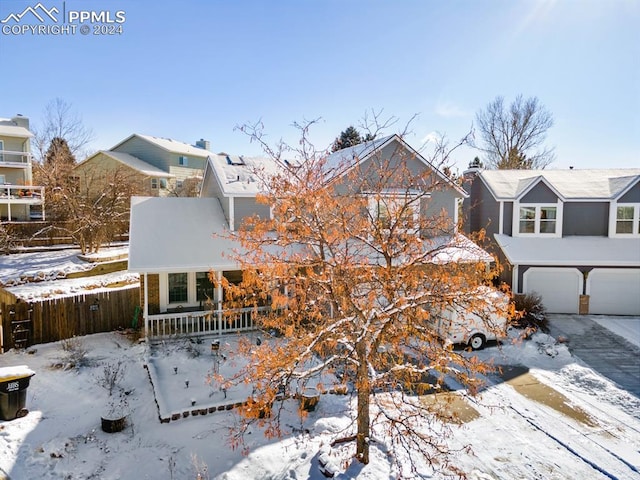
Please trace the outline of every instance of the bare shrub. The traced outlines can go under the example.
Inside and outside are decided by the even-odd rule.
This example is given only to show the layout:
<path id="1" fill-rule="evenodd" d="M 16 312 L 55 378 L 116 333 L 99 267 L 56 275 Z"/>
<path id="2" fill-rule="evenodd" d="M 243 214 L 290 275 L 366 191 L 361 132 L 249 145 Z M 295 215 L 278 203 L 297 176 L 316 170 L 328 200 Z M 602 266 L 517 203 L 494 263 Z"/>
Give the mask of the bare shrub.
<path id="1" fill-rule="evenodd" d="M 88 351 L 85 346 L 84 343 L 80 337 L 73 336 L 72 337 L 61 341 L 61 348 L 65 354 L 64 363 L 64 369 L 79 368 L 87 365 L 88 361 L 87 357 Z"/>
<path id="2" fill-rule="evenodd" d="M 121 359 L 116 364 L 109 363 L 104 365 L 102 373 L 98 380 L 99 384 L 108 390 L 109 396 L 111 396 L 115 388 L 119 385 L 123 378 L 126 370 L 126 366 Z"/>

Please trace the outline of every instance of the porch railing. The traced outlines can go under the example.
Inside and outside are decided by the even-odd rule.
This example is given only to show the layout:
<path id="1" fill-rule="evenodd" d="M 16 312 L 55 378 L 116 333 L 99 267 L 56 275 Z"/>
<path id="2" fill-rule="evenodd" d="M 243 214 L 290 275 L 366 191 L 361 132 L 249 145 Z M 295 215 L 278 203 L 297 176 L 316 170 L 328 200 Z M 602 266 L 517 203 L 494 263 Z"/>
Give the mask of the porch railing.
<path id="1" fill-rule="evenodd" d="M 145 331 L 148 339 L 153 340 L 175 337 L 185 337 L 212 334 L 221 334 L 255 330 L 254 317 L 270 311 L 270 307 L 250 308 L 190 312 L 168 313 L 149 315 L 145 323 Z"/>

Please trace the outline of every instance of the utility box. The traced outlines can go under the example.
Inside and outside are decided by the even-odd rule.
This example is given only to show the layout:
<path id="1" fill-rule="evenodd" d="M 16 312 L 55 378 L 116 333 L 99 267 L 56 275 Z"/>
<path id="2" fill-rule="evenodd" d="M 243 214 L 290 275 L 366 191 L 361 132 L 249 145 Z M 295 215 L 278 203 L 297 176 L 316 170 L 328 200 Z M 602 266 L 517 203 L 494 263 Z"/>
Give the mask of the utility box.
<path id="1" fill-rule="evenodd" d="M 35 373 L 26 366 L 0 367 L 0 419 L 5 420 L 11 420 L 22 417 L 28 414 L 28 410 L 25 408 L 26 402 L 26 395 L 30 380 Z"/>

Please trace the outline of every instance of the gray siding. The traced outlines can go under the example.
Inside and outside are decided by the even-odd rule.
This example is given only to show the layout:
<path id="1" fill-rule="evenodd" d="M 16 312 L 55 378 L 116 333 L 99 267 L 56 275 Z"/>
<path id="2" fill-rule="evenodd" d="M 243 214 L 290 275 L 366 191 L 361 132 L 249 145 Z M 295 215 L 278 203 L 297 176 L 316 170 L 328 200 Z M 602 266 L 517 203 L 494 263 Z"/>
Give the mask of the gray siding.
<path id="1" fill-rule="evenodd" d="M 269 206 L 257 202 L 256 198 L 238 197 L 234 197 L 234 209 L 235 229 L 238 229 L 242 223 L 243 219 L 257 214 L 260 218 L 269 219 L 270 211 Z"/>
<path id="2" fill-rule="evenodd" d="M 148 142 L 136 136 L 135 136 L 113 149 L 114 151 L 128 153 L 164 171 L 169 172 L 171 154 L 155 145 Z"/>
<path id="3" fill-rule="evenodd" d="M 640 183 L 636 183 L 634 187 L 633 187 L 625 194 L 618 200 L 618 203 L 640 203 Z"/>
<path id="4" fill-rule="evenodd" d="M 468 224 L 468 228 L 465 228 L 465 232 L 469 233 L 478 231 L 484 228 L 491 239 L 494 234 L 499 232 L 499 203 L 493 196 L 484 183 L 479 177 L 475 177 L 468 185 L 471 197 L 464 199 L 463 210 L 465 216 L 465 220 Z"/>
<path id="5" fill-rule="evenodd" d="M 565 202 L 563 209 L 563 221 L 562 232 L 563 236 L 608 236 L 609 208 L 609 202 Z"/>
<path id="6" fill-rule="evenodd" d="M 223 195 L 221 190 L 217 179 L 215 173 L 212 168 L 208 167 L 207 168 L 204 175 L 203 183 L 200 195 L 202 197 L 223 199 Z"/>
<path id="7" fill-rule="evenodd" d="M 556 194 L 548 187 L 544 183 L 540 182 L 532 188 L 520 201 L 520 203 L 553 203 L 557 202 L 558 198 Z"/>
<path id="8" fill-rule="evenodd" d="M 503 213 L 503 234 L 511 236 L 513 235 L 513 202 L 504 202 Z"/>

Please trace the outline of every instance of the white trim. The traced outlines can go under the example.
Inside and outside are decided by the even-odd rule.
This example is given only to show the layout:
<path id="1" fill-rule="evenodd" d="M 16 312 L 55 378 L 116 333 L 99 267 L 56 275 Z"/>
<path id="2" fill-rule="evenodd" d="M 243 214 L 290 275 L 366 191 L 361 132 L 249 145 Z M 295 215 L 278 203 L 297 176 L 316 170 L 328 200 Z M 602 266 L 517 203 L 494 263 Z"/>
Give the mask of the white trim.
<path id="1" fill-rule="evenodd" d="M 228 198 L 229 220 L 229 225 L 230 231 L 235 231 L 235 197 L 233 196 L 229 196 Z"/>
<path id="2" fill-rule="evenodd" d="M 514 202 L 512 217 L 512 236 L 517 237 L 562 238 L 563 210 L 563 203 L 559 198 L 556 203 L 521 203 L 517 201 Z M 540 224 L 541 220 L 540 215 L 540 209 L 546 207 L 556 207 L 556 220 L 555 218 L 556 227 L 554 233 L 540 233 Z M 534 233 L 520 233 L 520 208 L 535 208 L 535 216 L 534 220 L 535 224 L 534 229 Z"/>
<path id="3" fill-rule="evenodd" d="M 499 229 L 498 234 L 503 234 L 504 211 L 504 203 L 503 201 L 499 201 Z"/>
<path id="4" fill-rule="evenodd" d="M 640 237 L 640 203 L 620 203 L 614 201 L 610 202 L 609 217 L 609 238 L 636 238 Z M 634 209 L 632 224 L 632 233 L 616 233 L 617 223 L 617 207 L 633 207 Z"/>
<path id="5" fill-rule="evenodd" d="M 515 264 L 517 265 L 513 265 L 512 270 L 512 289 L 514 293 L 520 293 L 519 288 L 519 283 L 518 279 L 519 271 L 519 265 Z"/>

